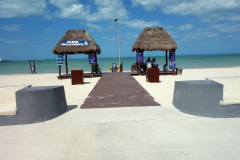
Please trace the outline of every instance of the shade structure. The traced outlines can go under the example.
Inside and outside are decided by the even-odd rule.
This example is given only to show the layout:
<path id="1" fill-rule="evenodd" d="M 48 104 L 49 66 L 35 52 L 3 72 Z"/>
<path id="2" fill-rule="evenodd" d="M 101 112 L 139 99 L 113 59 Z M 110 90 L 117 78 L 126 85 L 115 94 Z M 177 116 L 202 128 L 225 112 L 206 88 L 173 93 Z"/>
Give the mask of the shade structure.
<path id="1" fill-rule="evenodd" d="M 68 30 L 53 49 L 53 53 L 56 54 L 78 54 L 85 53 L 83 54 L 94 53 L 92 52 L 99 54 L 101 53 L 101 50 L 97 43 L 94 40 L 88 33 L 87 31 L 83 29 L 84 30 Z M 90 45 L 88 46 L 60 46 L 61 42 L 64 41 L 82 41 L 84 40 L 88 40 L 90 41 Z"/>
<path id="2" fill-rule="evenodd" d="M 68 74 L 67 53 L 68 54 L 87 54 L 91 53 L 100 54 L 101 52 L 101 50 L 97 43 L 94 40 L 88 33 L 87 31 L 83 29 L 84 30 L 68 30 L 65 34 L 59 41 L 55 47 L 53 49 L 53 53 L 56 54 L 65 54 L 66 76 L 63 77 L 70 77 Z M 61 42 L 63 41 L 90 41 L 90 42 L 89 46 L 61 46 Z M 61 79 L 61 65 L 59 65 L 59 77 L 57 78 Z M 93 63 L 92 65 L 92 78 L 93 76 Z M 97 62 L 97 55 L 96 57 L 96 64 Z"/>
<path id="3" fill-rule="evenodd" d="M 149 51 L 160 50 L 164 51 L 171 50 L 175 50 L 177 49 L 177 45 L 170 35 L 167 32 L 163 27 L 146 27 L 141 33 L 133 45 L 132 50 L 132 52 L 136 50 L 140 50 L 145 51 L 143 50 Z"/>

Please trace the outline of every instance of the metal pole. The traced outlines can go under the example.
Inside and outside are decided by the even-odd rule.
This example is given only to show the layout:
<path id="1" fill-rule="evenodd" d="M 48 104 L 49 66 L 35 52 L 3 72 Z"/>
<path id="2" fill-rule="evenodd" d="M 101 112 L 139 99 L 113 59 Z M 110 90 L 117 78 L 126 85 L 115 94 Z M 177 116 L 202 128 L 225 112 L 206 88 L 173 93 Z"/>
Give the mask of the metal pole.
<path id="1" fill-rule="evenodd" d="M 117 66 L 120 66 L 120 49 L 119 36 L 119 23 L 117 18 L 118 28 L 118 47 L 119 61 L 119 65 Z"/>

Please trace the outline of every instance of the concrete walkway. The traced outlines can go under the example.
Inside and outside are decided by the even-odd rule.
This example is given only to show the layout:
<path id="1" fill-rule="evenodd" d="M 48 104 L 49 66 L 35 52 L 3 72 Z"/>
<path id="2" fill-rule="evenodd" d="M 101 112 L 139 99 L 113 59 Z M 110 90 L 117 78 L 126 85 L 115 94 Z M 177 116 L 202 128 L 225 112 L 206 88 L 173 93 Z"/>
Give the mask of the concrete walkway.
<path id="1" fill-rule="evenodd" d="M 50 121 L 28 125 L 8 126 L 4 126 L 0 127 L 0 160 L 14 160 L 18 159 L 25 160 L 116 160 L 154 160 L 158 159 L 179 160 L 200 160 L 204 159 L 215 160 L 224 160 L 229 159 L 234 160 L 238 160 L 240 156 L 240 129 L 239 127 L 240 119 L 236 118 L 222 119 L 206 118 L 188 115 L 183 113 L 172 107 L 160 106 L 162 107 L 135 107 L 113 108 L 82 110 L 78 108 L 70 111 Z"/>
<path id="2" fill-rule="evenodd" d="M 84 103 L 81 107 L 82 109 L 89 108 L 102 108 L 123 107 L 144 106 L 160 106 L 160 104 L 156 102 L 150 94 L 131 76 L 131 73 L 127 72 L 119 72 L 121 73 L 114 72 L 116 73 L 105 74 L 103 75 L 91 92 L 84 102 Z"/>

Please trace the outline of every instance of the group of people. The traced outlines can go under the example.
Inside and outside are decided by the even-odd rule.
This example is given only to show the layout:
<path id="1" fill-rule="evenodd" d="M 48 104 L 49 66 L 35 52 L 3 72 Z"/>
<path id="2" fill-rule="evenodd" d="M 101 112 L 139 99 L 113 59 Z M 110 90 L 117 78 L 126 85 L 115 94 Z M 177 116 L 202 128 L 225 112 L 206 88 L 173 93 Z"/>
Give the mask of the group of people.
<path id="1" fill-rule="evenodd" d="M 146 72 L 146 68 L 158 68 L 158 64 L 155 58 L 152 59 L 152 62 L 149 56 L 148 59 L 145 61 L 146 62 L 142 64 L 143 71 Z"/>
<path id="2" fill-rule="evenodd" d="M 150 57 L 148 57 L 148 58 L 145 62 L 145 63 L 147 67 L 149 63 L 153 69 L 154 68 L 158 66 L 158 64 L 156 60 L 155 59 L 154 57 L 151 62 Z M 149 66 L 148 68 L 150 68 Z"/>

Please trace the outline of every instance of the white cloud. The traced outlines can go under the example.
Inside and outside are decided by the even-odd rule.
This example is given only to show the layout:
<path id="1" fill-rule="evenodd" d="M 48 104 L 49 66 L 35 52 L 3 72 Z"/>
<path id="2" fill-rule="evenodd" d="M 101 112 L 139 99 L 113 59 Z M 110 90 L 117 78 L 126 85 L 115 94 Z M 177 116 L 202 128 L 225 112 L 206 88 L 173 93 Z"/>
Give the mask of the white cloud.
<path id="1" fill-rule="evenodd" d="M 201 21 L 209 22 L 214 20 L 215 21 L 223 20 L 236 21 L 240 21 L 239 11 L 240 9 L 240 1 L 238 0 L 180 0 L 182 1 L 176 0 L 132 0 L 132 6 L 135 7 L 139 5 L 143 6 L 143 8 L 147 10 L 151 10 L 160 9 L 163 13 L 168 14 L 190 15 L 197 16 L 199 17 Z"/>
<path id="2" fill-rule="evenodd" d="M 135 28 L 144 29 L 142 28 L 149 27 L 156 27 L 160 26 L 160 23 L 156 21 L 150 21 L 148 22 L 144 20 L 140 21 L 142 20 L 134 20 L 130 21 L 124 21 L 121 23 L 128 27 Z"/>
<path id="3" fill-rule="evenodd" d="M 240 39 L 240 36 L 226 35 L 228 36 L 221 37 L 225 39 L 238 40 Z"/>
<path id="4" fill-rule="evenodd" d="M 149 11 L 152 11 L 156 9 L 156 6 L 160 6 L 162 4 L 162 0 L 132 0 L 132 7 L 137 7 L 139 5 L 143 6 L 143 8 Z"/>
<path id="5" fill-rule="evenodd" d="M 59 8 L 62 8 L 71 6 L 71 4 L 78 4 L 79 3 L 78 0 L 49 0 L 49 2 Z"/>
<path id="6" fill-rule="evenodd" d="M 58 17 L 64 18 L 83 19 L 81 20 L 92 21 L 109 20 L 113 20 L 117 17 L 124 20 L 128 19 L 128 17 L 127 12 L 123 3 L 123 1 L 119 0 L 95 0 L 95 3 L 97 6 L 96 12 L 91 12 L 91 8 L 89 5 L 85 5 L 80 3 L 76 0 L 67 1 L 61 0 L 50 0 L 50 3 L 54 5 L 60 9 L 61 10 L 56 12 Z"/>
<path id="7" fill-rule="evenodd" d="M 111 37 L 113 38 L 106 37 L 102 37 L 102 39 L 110 41 L 113 41 L 119 39 L 116 37 Z"/>
<path id="8" fill-rule="evenodd" d="M 193 27 L 193 25 L 189 24 L 185 24 L 185 25 L 178 26 L 177 29 L 182 30 L 180 31 L 191 30 Z"/>
<path id="9" fill-rule="evenodd" d="M 33 15 L 39 15 L 43 14 L 43 13 L 45 9 L 47 4 L 45 0 L 36 0 L 38 1 L 30 0 L 0 0 L 0 17 L 3 18 L 21 17 L 23 17 Z"/>
<path id="10" fill-rule="evenodd" d="M 25 43 L 27 41 L 23 40 L 12 40 L 4 39 L 0 39 L 0 42 L 7 43 Z"/>
<path id="11" fill-rule="evenodd" d="M 127 32 L 127 33 L 120 34 L 121 37 L 126 38 L 137 38 L 139 36 L 136 34 Z"/>
<path id="12" fill-rule="evenodd" d="M 214 29 L 215 29 L 221 32 L 225 32 L 230 33 L 240 31 L 240 24 L 233 24 L 231 25 L 227 23 L 225 24 L 219 24 L 213 25 L 209 28 Z"/>
<path id="13" fill-rule="evenodd" d="M 46 32 L 44 31 L 49 31 L 54 30 L 50 28 L 46 28 L 46 29 L 42 31 Z"/>
<path id="14" fill-rule="evenodd" d="M 9 24 L 11 25 L 3 26 L 0 25 L 0 29 L 13 31 L 20 30 L 20 27 L 24 25 L 22 24 L 18 24 L 20 25 L 14 24 Z"/>
<path id="15" fill-rule="evenodd" d="M 194 32 L 189 32 L 185 34 L 181 35 L 174 35 L 175 38 L 182 38 L 179 40 L 184 41 L 201 41 L 211 38 L 212 38 L 220 36 L 216 33 L 212 32 L 207 29 L 203 30 L 204 29 L 196 29 L 196 31 Z"/>
<path id="16" fill-rule="evenodd" d="M 214 33 L 212 34 L 205 35 L 210 38 L 215 37 L 219 36 L 218 35 L 217 33 Z"/>
<path id="17" fill-rule="evenodd" d="M 103 27 L 99 25 L 89 23 L 85 23 L 81 22 L 80 24 L 85 25 L 92 29 L 99 30 L 97 31 L 102 31 L 103 29 Z"/>

